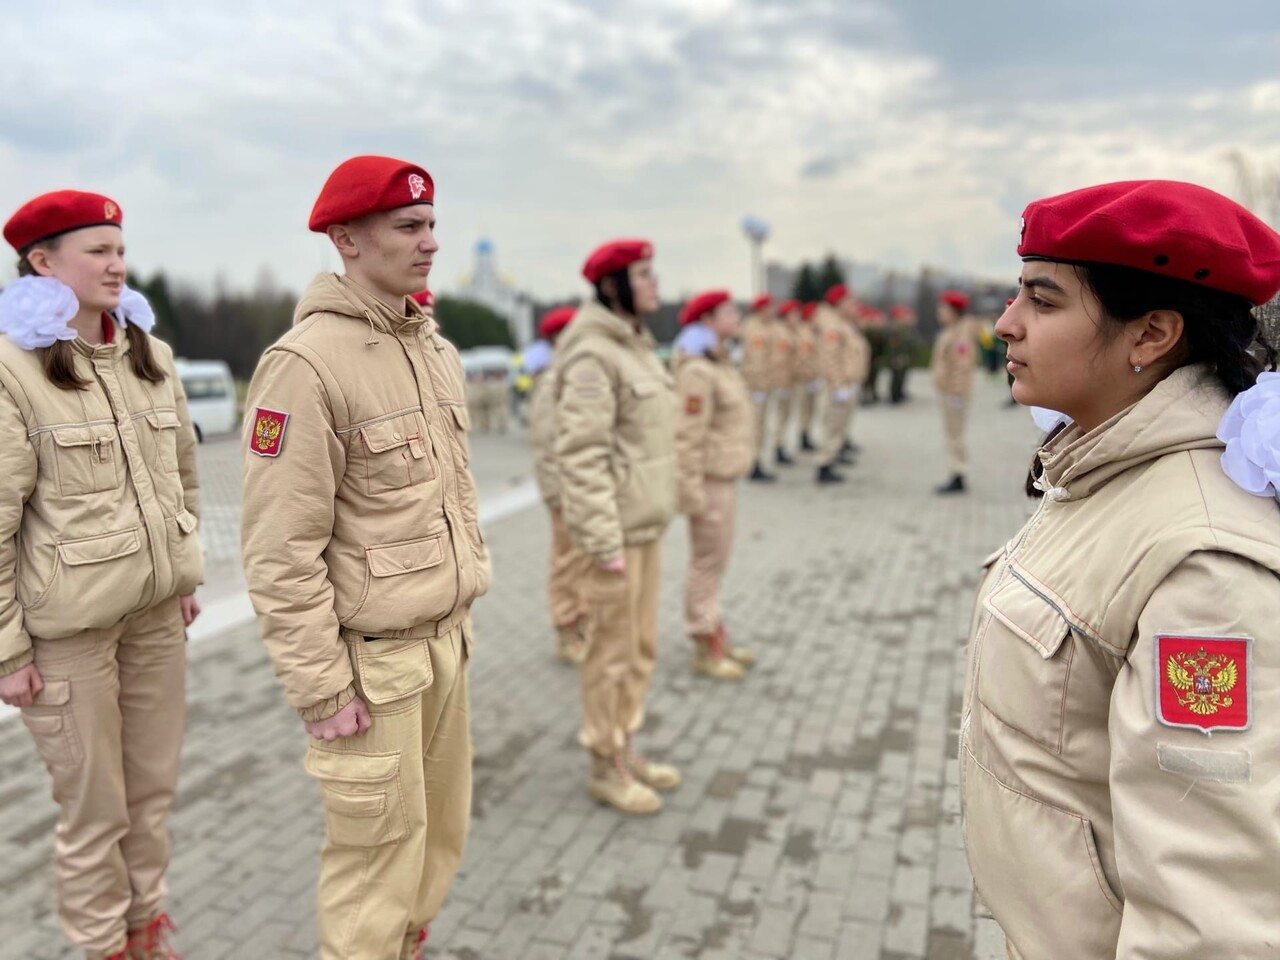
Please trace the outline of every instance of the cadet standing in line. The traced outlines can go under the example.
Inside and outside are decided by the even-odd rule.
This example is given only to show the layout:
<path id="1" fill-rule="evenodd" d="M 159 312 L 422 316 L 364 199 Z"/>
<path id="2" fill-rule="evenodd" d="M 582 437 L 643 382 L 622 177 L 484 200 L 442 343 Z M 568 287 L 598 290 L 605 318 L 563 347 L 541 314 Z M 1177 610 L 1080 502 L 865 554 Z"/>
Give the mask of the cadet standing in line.
<path id="1" fill-rule="evenodd" d="M 18 276 L 0 296 L 0 584 L 0 702 L 22 709 L 22 718 L 51 777 L 58 813 L 55 854 L 59 920 L 65 935 L 92 960 L 168 960 L 178 957 L 166 943 L 172 924 L 163 910 L 170 851 L 167 823 L 175 793 L 185 718 L 186 628 L 200 612 L 193 591 L 202 578 L 202 550 L 195 532 L 200 508 L 195 435 L 170 348 L 149 335 L 156 317 L 143 297 L 127 287 L 120 205 L 98 194 L 66 190 L 42 195 L 23 205 L 4 226 L 4 237 L 19 253 Z"/>
<path id="2" fill-rule="evenodd" d="M 652 244 L 641 239 L 607 242 L 590 255 L 581 272 L 595 288 L 595 300 L 585 302 L 560 340 L 553 371 L 557 393 L 555 452 L 560 475 L 562 511 L 572 542 L 594 560 L 585 584 L 588 613 L 588 651 L 581 670 L 584 721 L 579 740 L 592 756 L 588 792 L 597 800 L 628 814 L 649 814 L 662 808 L 657 791 L 677 788 L 681 777 L 675 768 L 648 760 L 633 749 L 631 736 L 643 726 L 645 697 L 656 664 L 661 538 L 676 510 L 674 383 L 654 352 L 654 339 L 640 319 L 660 307 Z"/>
<path id="3" fill-rule="evenodd" d="M 876 311 L 866 311 L 849 290 L 844 298 L 848 302 L 841 312 L 851 326 L 855 374 L 859 388 L 853 392 L 844 438 L 841 449 L 843 458 L 851 462 L 860 449 L 852 438 L 852 432 L 861 404 L 862 388 L 870 374 L 872 359 L 872 345 L 865 332 Z"/>
<path id="4" fill-rule="evenodd" d="M 969 403 L 978 364 L 978 342 L 975 327 L 968 315 L 970 299 L 963 291 L 947 290 L 940 293 L 938 305 L 939 334 L 935 342 L 930 366 L 942 413 L 950 480 L 935 491 L 944 495 L 964 492 L 966 488 L 967 460 L 966 431 Z"/>
<path id="5" fill-rule="evenodd" d="M 868 373 L 863 386 L 862 403 L 874 404 L 879 402 L 879 381 L 881 372 L 887 364 L 886 351 L 887 345 L 886 316 L 883 310 L 866 305 L 859 310 L 862 330 L 868 349 Z"/>
<path id="6" fill-rule="evenodd" d="M 1040 504 L 1019 535 L 988 561 L 970 643 L 960 742 L 966 849 L 977 889 L 1006 936 L 1013 960 L 1112 958 L 1273 960 L 1280 944 L 1280 643 L 1275 642 L 1280 616 L 1280 375 L 1268 371 L 1277 357 L 1250 309 L 1280 290 L 1280 237 L 1243 207 L 1205 188 L 1166 180 L 1104 184 L 1034 202 L 1023 213 L 1021 291 L 999 322 L 1019 403 L 1058 410 L 1068 418 L 1035 457 L 1033 473 Z"/>
<path id="7" fill-rule="evenodd" d="M 749 390 L 754 412 L 755 441 L 757 445 L 755 462 L 749 480 L 760 482 L 772 482 L 777 478 L 765 470 L 766 455 L 769 448 L 769 416 L 774 403 L 774 393 L 777 388 L 777 378 L 775 342 L 779 332 L 775 319 L 776 313 L 773 296 L 762 293 L 751 302 L 748 316 L 742 330 L 742 348 L 741 371 Z"/>
<path id="8" fill-rule="evenodd" d="M 915 361 L 919 341 L 916 331 L 915 312 L 905 305 L 894 305 L 890 311 L 890 325 L 886 338 L 886 362 L 891 372 L 890 403 L 901 404 L 907 400 L 906 383 L 911 368 Z"/>
<path id="9" fill-rule="evenodd" d="M 539 323 L 539 339 L 525 351 L 524 369 L 533 379 L 529 409 L 529 433 L 533 454 L 535 479 L 551 520 L 552 538 L 548 585 L 548 607 L 556 639 L 555 656 L 566 663 L 581 664 L 586 654 L 587 607 L 583 584 L 590 572 L 592 560 L 573 544 L 564 521 L 560 499 L 560 482 L 555 453 L 556 427 L 556 393 L 552 369 L 554 345 L 574 316 L 577 308 L 564 306 L 549 311 Z"/>
<path id="10" fill-rule="evenodd" d="M 819 340 L 818 348 L 819 364 L 824 386 L 824 413 L 817 479 L 819 483 L 843 483 L 844 477 L 835 469 L 837 464 L 850 465 L 853 459 L 847 448 L 852 409 L 865 376 L 859 343 L 855 342 L 855 332 L 852 317 L 858 307 L 856 299 L 843 284 L 832 287 L 816 310 L 814 322 Z"/>
<path id="11" fill-rule="evenodd" d="M 693 669 L 714 679 L 734 681 L 743 678 L 743 667 L 754 663 L 754 655 L 732 645 L 721 615 L 720 590 L 732 551 L 737 503 L 737 482 L 749 472 L 755 448 L 749 392 L 742 377 L 729 360 L 727 344 L 739 335 L 741 316 L 728 291 L 716 290 L 694 296 L 679 313 L 682 330 L 675 343 L 675 372 L 681 412 L 677 430 L 679 510 L 689 517 L 691 555 L 685 590 L 685 626 L 694 643 Z"/>
<path id="12" fill-rule="evenodd" d="M 814 303 L 799 304 L 799 314 L 797 328 L 797 359 L 793 389 L 797 392 L 799 399 L 799 415 L 800 449 L 805 452 L 813 452 L 818 449 L 813 439 L 817 420 L 816 414 L 824 385 L 821 376 L 818 333 L 813 318 L 818 305 Z"/>
<path id="13" fill-rule="evenodd" d="M 775 461 L 778 466 L 790 466 L 796 463 L 787 451 L 795 396 L 793 388 L 798 347 L 797 334 L 791 319 L 780 303 L 774 311 L 772 368 L 773 372 L 773 387 L 772 394 L 775 447 Z"/>
<path id="14" fill-rule="evenodd" d="M 264 353 L 251 384 L 246 407 L 242 546 L 248 587 L 275 671 L 311 737 L 305 769 L 321 783 L 327 835 L 321 855 L 318 916 L 323 960 L 402 960 L 416 957 L 460 863 L 470 818 L 471 768 L 467 675 L 471 640 L 470 605 L 488 589 L 491 565 L 478 526 L 476 490 L 468 466 L 468 420 L 459 355 L 410 296 L 422 290 L 437 251 L 432 178 L 416 163 L 365 155 L 343 162 L 326 181 L 310 215 L 310 230 L 326 233 L 343 260 L 345 275 L 321 274 L 312 281 L 295 310 L 294 327 Z"/>

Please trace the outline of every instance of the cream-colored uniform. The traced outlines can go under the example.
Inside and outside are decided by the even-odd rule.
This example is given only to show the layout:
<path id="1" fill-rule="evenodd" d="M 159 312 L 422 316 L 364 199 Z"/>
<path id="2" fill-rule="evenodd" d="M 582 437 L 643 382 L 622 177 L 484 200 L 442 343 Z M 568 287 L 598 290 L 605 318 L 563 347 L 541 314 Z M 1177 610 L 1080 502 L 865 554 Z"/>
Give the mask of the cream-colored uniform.
<path id="1" fill-rule="evenodd" d="M 813 321 L 803 321 L 794 329 L 795 351 L 792 385 L 793 397 L 799 405 L 798 428 L 803 437 L 812 437 L 815 424 L 815 414 L 823 386 L 818 354 L 818 335 Z"/>
<path id="2" fill-rule="evenodd" d="M 529 433 L 533 456 L 535 479 L 551 521 L 552 541 L 548 583 L 548 605 L 553 628 L 573 627 L 586 619 L 587 607 L 583 586 L 591 571 L 592 559 L 573 544 L 564 521 L 560 501 L 560 479 L 555 454 L 556 417 L 555 374 L 549 369 L 535 376 L 529 403 Z"/>
<path id="3" fill-rule="evenodd" d="M 322 785 L 327 836 L 321 859 L 319 920 L 324 960 L 390 960 L 411 956 L 416 936 L 439 910 L 461 858 L 469 821 L 471 776 L 466 667 L 470 638 L 469 605 L 487 590 L 491 568 L 478 526 L 476 490 L 468 467 L 467 416 L 461 367 L 456 350 L 411 300 L 396 312 L 346 278 L 324 273 L 312 282 L 295 310 L 294 327 L 265 352 L 251 385 L 246 408 L 243 549 L 247 582 L 264 641 L 289 702 L 305 720 L 325 720 L 360 695 L 372 713 L 372 727 L 362 736 L 311 744 L 305 767 Z"/>
<path id="4" fill-rule="evenodd" d="M 824 303 L 818 307 L 813 321 L 818 342 L 817 348 L 819 368 L 824 386 L 824 405 L 823 428 L 818 461 L 821 466 L 829 466 L 835 463 L 847 438 L 855 404 L 865 376 L 860 360 L 860 354 L 853 326 L 832 307 Z"/>
<path id="5" fill-rule="evenodd" d="M 777 344 L 780 324 L 772 319 L 764 312 L 756 312 L 749 315 L 743 324 L 740 341 L 742 346 L 741 361 L 741 373 L 747 385 L 754 412 L 755 439 L 757 444 L 756 463 L 764 464 L 769 446 L 769 426 L 770 412 L 776 405 L 776 392 L 779 386 L 779 376 L 777 360 Z"/>
<path id="6" fill-rule="evenodd" d="M 553 369 L 557 394 L 555 452 L 560 475 L 562 510 L 571 541 L 594 560 L 586 583 L 589 651 L 581 669 L 584 719 L 580 742 L 597 757 L 616 757 L 624 750 L 629 736 L 643 723 L 645 695 L 656 663 L 660 540 L 676 510 L 674 383 L 654 353 L 652 336 L 595 302 L 584 303 L 558 341 Z M 603 563 L 623 556 L 627 568 L 622 576 L 603 569 Z"/>
<path id="7" fill-rule="evenodd" d="M 685 627 L 693 638 L 714 634 L 721 624 L 720 591 L 732 549 L 736 513 L 737 481 L 750 472 L 755 451 L 750 394 L 742 377 L 720 352 L 705 356 L 676 356 L 676 379 L 681 411 L 676 438 L 678 469 L 679 509 L 689 517 L 691 556 L 685 591 Z"/>
<path id="8" fill-rule="evenodd" d="M 1011 956 L 1034 960 L 1185 960 L 1274 958 L 1280 941 L 1280 642 L 1280 509 L 1274 499 L 1249 496 L 1222 472 L 1216 428 L 1229 400 L 1205 368 L 1177 370 L 1135 406 L 1085 436 L 1072 426 L 1042 450 L 1044 500 L 1026 526 L 991 562 L 981 590 L 969 658 L 960 743 L 966 846 L 979 893 L 1008 936 Z M 1162 724 L 1158 710 L 1170 665 L 1157 655 L 1161 637 L 1252 637 L 1251 663 L 1239 657 L 1231 697 L 1247 699 L 1251 729 L 1205 731 Z M 1220 699 L 1196 710 L 1212 727 Z"/>
<path id="9" fill-rule="evenodd" d="M 780 318 L 773 321 L 773 392 L 775 408 L 775 444 L 780 449 L 785 449 L 790 437 L 790 429 L 797 398 L 793 386 L 798 353 L 798 333 L 784 320 Z"/>
<path id="10" fill-rule="evenodd" d="M 948 465 L 952 475 L 964 476 L 967 471 L 966 429 L 969 403 L 977 370 L 978 350 L 977 328 L 975 323 L 967 318 L 962 318 L 940 331 L 933 348 L 930 368 L 942 410 Z"/>
<path id="11" fill-rule="evenodd" d="M 123 329 L 114 330 L 113 342 L 93 347 L 78 339 L 71 342 L 76 372 L 90 383 L 87 389 L 61 389 L 48 382 L 40 355 L 0 337 L 0 609 L 0 675 L 8 675 L 34 661 L 46 686 L 21 715 L 51 776 L 60 810 L 55 850 L 60 920 L 69 939 L 94 958 L 122 949 L 127 930 L 143 926 L 161 912 L 169 854 L 167 816 L 173 803 L 185 717 L 185 632 L 177 597 L 191 594 L 202 578 L 203 558 L 196 532 L 199 502 L 194 431 L 169 347 L 152 338 L 153 354 L 166 375 L 160 384 L 137 378 L 130 363 L 131 345 Z"/>

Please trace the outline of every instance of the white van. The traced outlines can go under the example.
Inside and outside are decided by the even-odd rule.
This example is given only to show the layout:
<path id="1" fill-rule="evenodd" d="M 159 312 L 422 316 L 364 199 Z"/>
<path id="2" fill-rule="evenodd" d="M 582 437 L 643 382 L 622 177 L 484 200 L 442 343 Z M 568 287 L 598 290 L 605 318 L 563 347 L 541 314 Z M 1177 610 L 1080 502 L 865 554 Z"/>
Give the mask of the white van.
<path id="1" fill-rule="evenodd" d="M 175 365 L 186 395 L 190 414 L 198 440 L 202 442 L 208 436 L 232 432 L 238 428 L 238 416 L 235 383 L 228 365 L 221 361 L 195 361 L 176 359 Z"/>

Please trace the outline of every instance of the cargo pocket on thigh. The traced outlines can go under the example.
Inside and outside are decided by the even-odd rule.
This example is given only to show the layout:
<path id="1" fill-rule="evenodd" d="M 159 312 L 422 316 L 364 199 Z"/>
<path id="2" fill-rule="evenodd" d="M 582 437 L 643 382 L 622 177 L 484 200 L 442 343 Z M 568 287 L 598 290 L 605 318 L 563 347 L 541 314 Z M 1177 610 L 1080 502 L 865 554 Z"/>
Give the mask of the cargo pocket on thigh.
<path id="1" fill-rule="evenodd" d="M 22 710 L 22 720 L 34 739 L 39 754 L 50 769 L 75 767 L 84 760 L 83 747 L 70 706 L 70 681 L 46 679 L 44 689 L 35 699 L 33 705 Z"/>
<path id="2" fill-rule="evenodd" d="M 371 755 L 331 752 L 312 745 L 304 763 L 306 771 L 320 781 L 325 815 L 326 836 L 330 845 L 348 847 L 371 847 L 396 842 L 404 838 L 408 829 L 402 796 L 398 755 Z"/>

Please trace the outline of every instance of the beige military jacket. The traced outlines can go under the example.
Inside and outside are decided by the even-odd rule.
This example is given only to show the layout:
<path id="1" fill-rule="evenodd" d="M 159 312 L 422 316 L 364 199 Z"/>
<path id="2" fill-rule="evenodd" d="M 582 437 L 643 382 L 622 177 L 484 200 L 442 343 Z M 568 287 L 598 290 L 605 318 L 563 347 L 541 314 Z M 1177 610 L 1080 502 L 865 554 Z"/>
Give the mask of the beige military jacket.
<path id="1" fill-rule="evenodd" d="M 976 324 L 967 319 L 963 319 L 941 329 L 935 341 L 931 359 L 930 368 L 934 383 L 940 394 L 950 397 L 967 397 L 972 391 L 978 365 L 978 341 Z"/>
<path id="2" fill-rule="evenodd" d="M 661 536 L 676 511 L 674 382 L 654 353 L 652 336 L 645 330 L 638 332 L 630 324 L 595 301 L 584 304 L 558 341 L 553 369 L 556 393 L 556 459 L 560 474 L 563 515 L 573 543 L 602 563 L 619 556 L 624 546 L 651 542 Z"/>
<path id="3" fill-rule="evenodd" d="M 676 379 L 681 411 L 677 427 L 678 490 L 680 512 L 697 517 L 706 510 L 705 479 L 736 480 L 750 473 L 755 457 L 754 414 L 745 380 L 722 353 L 706 356 L 676 355 Z"/>
<path id="4" fill-rule="evenodd" d="M 771 390 L 789 391 L 792 387 L 797 359 L 797 335 L 783 319 L 772 320 L 772 341 L 773 349 L 771 369 Z"/>
<path id="5" fill-rule="evenodd" d="M 741 335 L 741 373 L 751 392 L 767 392 L 778 388 L 777 350 L 778 324 L 761 311 L 749 315 L 743 325 Z"/>
<path id="6" fill-rule="evenodd" d="M 196 464 L 196 439 L 169 346 L 152 338 L 153 353 L 167 376 L 161 384 L 138 379 L 130 366 L 130 341 L 119 328 L 112 343 L 92 347 L 79 339 L 71 341 L 77 372 L 91 383 L 86 390 L 63 390 L 48 382 L 40 353 L 24 350 L 0 335 L 0 587 L 0 675 L 7 675 L 32 662 L 31 638 L 58 640 L 87 629 L 109 627 L 172 596 L 191 594 L 203 578 L 203 556 L 196 531 L 200 506 Z"/>
<path id="7" fill-rule="evenodd" d="M 813 321 L 816 334 L 819 371 L 829 390 L 848 390 L 860 385 L 865 376 L 865 370 L 860 375 L 861 355 L 853 326 L 832 307 L 824 303 L 819 305 Z"/>
<path id="8" fill-rule="evenodd" d="M 247 583 L 265 644 L 289 701 L 307 721 L 325 719 L 347 705 L 354 693 L 352 663 L 345 640 L 369 637 L 412 639 L 442 635 L 464 621 L 472 602 L 488 589 L 491 568 L 478 525 L 476 491 L 469 469 L 468 420 L 461 367 L 456 350 L 411 300 L 399 314 L 350 280 L 323 273 L 312 282 L 296 308 L 293 328 L 264 353 L 252 382 L 246 404 L 242 546 Z M 361 670 L 378 668 L 360 657 Z"/>
<path id="9" fill-rule="evenodd" d="M 870 372 L 872 356 L 872 349 L 870 341 L 862 331 L 855 325 L 850 323 L 854 353 L 853 366 L 855 383 L 860 384 L 865 382 Z"/>
<path id="10" fill-rule="evenodd" d="M 560 484 L 555 454 L 556 416 L 556 394 L 553 371 L 548 369 L 535 376 L 529 401 L 529 433 L 535 478 L 540 494 L 547 506 L 559 510 Z"/>
<path id="11" fill-rule="evenodd" d="M 809 385 L 821 379 L 818 351 L 818 337 L 814 322 L 802 322 L 793 332 L 795 348 L 795 357 L 792 369 L 792 385 L 797 388 Z"/>
<path id="12" fill-rule="evenodd" d="M 1277 956 L 1280 940 L 1280 509 L 1274 499 L 1249 496 L 1222 473 L 1216 429 L 1229 400 L 1205 368 L 1177 370 L 1142 401 L 1085 436 L 1071 427 L 1042 450 L 1044 497 L 1037 512 L 991 563 L 983 585 L 971 643 L 960 741 L 966 846 L 979 893 L 1021 957 L 1037 960 L 1116 958 L 1127 960 L 1260 960 Z"/>

